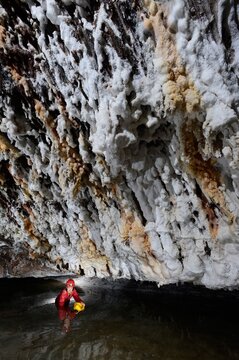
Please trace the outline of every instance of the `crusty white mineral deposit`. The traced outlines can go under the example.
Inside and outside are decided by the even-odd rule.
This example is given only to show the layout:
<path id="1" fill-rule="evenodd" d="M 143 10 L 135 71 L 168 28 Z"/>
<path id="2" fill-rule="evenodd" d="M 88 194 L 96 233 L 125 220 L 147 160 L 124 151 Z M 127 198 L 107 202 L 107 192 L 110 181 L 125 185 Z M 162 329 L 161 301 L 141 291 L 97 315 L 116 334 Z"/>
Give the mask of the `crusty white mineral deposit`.
<path id="1" fill-rule="evenodd" d="M 191 282 L 213 288 L 234 288 L 239 286 L 239 127 L 238 116 L 239 94 L 239 57 L 238 6 L 235 1 L 182 0 L 154 1 L 108 0 L 1 0 L 0 13 L 0 276 L 41 276 L 58 272 L 72 272 L 89 276 L 123 278 L 153 281 L 160 285 L 181 282 Z"/>

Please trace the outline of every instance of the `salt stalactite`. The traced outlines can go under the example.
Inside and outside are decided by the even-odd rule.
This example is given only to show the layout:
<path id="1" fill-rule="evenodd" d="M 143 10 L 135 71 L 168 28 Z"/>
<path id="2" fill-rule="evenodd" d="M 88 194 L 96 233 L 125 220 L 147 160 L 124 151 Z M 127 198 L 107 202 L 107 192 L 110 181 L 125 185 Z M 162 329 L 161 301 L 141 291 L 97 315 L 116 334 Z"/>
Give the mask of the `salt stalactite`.
<path id="1" fill-rule="evenodd" d="M 213 288 L 233 288 L 239 285 L 239 250 L 238 237 L 239 181 L 238 70 L 239 66 L 238 13 L 237 2 L 177 0 L 162 1 L 96 0 L 92 1 L 74 0 L 2 0 L 0 7 L 0 127 L 0 276 L 44 275 L 59 272 L 72 272 L 89 276 L 123 278 L 154 281 L 160 285 L 179 282 L 191 282 Z"/>

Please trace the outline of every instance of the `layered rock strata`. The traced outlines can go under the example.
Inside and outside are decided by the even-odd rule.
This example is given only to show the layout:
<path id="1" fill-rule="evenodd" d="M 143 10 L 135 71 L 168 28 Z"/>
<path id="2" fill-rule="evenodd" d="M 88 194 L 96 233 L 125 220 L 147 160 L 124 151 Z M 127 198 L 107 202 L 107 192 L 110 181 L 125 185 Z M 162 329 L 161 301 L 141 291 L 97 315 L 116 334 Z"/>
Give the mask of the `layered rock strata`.
<path id="1" fill-rule="evenodd" d="M 0 186 L 0 272 L 1 276 L 22 276 L 27 273 L 45 275 L 57 270 L 100 277 L 127 278 L 154 281 L 160 285 L 179 282 L 191 282 L 214 288 L 230 288 L 239 286 L 239 242 L 238 237 L 239 181 L 238 70 L 239 64 L 238 7 L 236 2 L 192 0 L 147 1 L 31 0 L 0 0 Z"/>

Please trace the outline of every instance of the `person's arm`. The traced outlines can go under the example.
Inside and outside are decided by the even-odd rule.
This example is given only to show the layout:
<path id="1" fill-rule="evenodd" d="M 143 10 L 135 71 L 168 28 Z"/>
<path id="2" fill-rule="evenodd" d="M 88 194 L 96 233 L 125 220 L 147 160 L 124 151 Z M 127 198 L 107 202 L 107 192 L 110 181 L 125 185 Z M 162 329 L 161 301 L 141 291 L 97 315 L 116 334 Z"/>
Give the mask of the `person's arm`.
<path id="1" fill-rule="evenodd" d="M 68 295 L 66 290 L 64 288 L 64 291 L 63 289 L 59 295 L 57 303 L 57 306 L 63 308 L 65 305 L 66 300 L 68 299 Z"/>
<path id="2" fill-rule="evenodd" d="M 72 295 L 75 301 L 78 302 L 84 303 L 80 297 L 77 291 L 75 290 L 77 289 L 73 289 Z"/>

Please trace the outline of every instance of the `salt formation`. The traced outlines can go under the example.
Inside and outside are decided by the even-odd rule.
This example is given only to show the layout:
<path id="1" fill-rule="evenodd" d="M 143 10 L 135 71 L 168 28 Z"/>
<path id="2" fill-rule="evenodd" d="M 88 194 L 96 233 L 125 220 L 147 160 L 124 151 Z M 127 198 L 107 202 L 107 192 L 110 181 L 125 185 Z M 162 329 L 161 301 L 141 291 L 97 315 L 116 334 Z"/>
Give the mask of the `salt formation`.
<path id="1" fill-rule="evenodd" d="M 99 0 L 0 0 L 0 82 L 1 86 L 0 135 L 0 212 L 1 253 L 0 270 L 2 276 L 46 275 L 58 270 L 99 277 L 130 278 L 153 281 L 160 285 L 179 282 L 191 282 L 213 288 L 231 288 L 239 286 L 239 245 L 238 241 L 239 181 L 238 71 L 239 63 L 238 8 L 235 2 L 178 0 L 161 1 Z"/>

